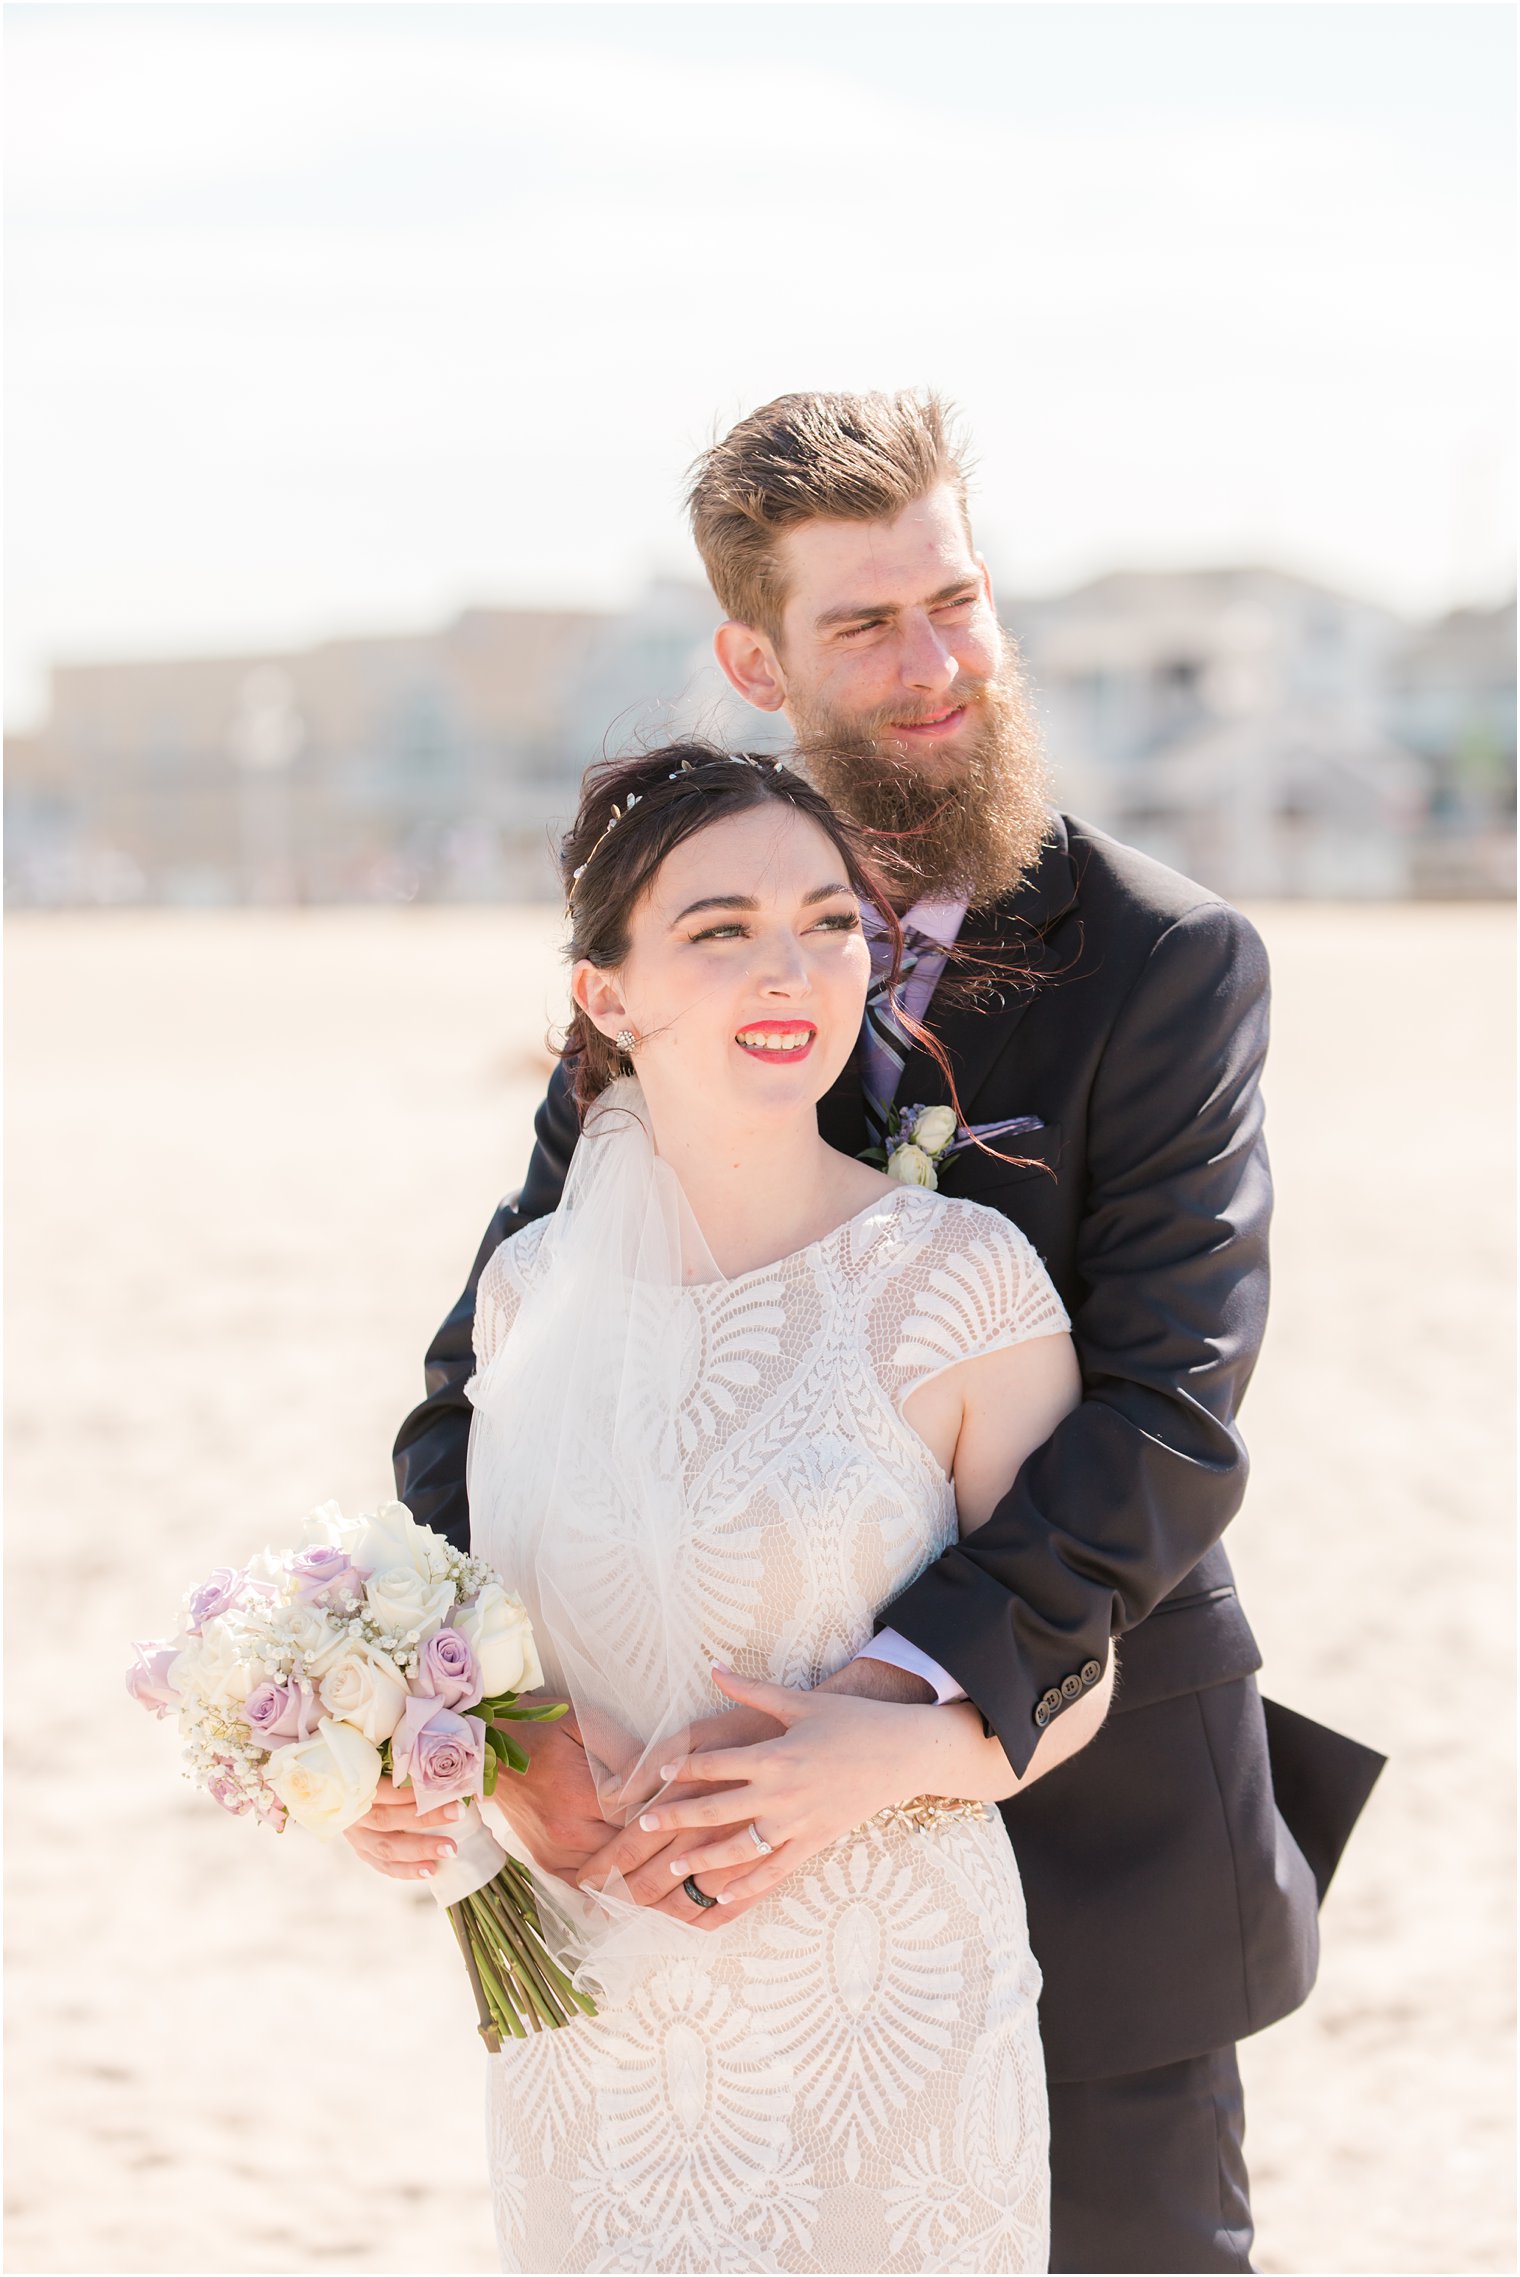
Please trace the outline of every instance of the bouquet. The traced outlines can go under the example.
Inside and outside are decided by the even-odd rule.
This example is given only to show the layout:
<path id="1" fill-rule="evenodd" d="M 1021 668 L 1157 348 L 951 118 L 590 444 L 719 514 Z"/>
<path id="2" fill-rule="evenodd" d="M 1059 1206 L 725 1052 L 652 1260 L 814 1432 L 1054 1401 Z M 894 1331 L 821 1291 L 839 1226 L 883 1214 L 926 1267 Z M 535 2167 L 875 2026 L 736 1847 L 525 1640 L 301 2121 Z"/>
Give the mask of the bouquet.
<path id="1" fill-rule="evenodd" d="M 489 1567 L 465 1555 L 394 1502 L 350 1522 L 333 1503 L 314 1513 L 315 1538 L 294 1553 L 259 1552 L 242 1569 L 220 1569 L 186 1596 L 178 1635 L 137 1644 L 126 1687 L 156 1715 L 177 1714 L 188 1774 L 225 1809 L 282 1832 L 291 1820 L 332 1841 L 369 1812 L 382 1774 L 413 1791 L 420 1811 L 491 1795 L 503 1767 L 524 1774 L 530 1759 L 503 1724 L 558 1718 L 567 1704 L 519 1706 L 519 1695 L 543 1684 L 529 1616 Z M 474 1813 L 480 1844 L 499 1871 L 446 1909 L 462 1950 L 487 2047 L 595 2012 L 546 1949 L 531 1880 L 523 1864 L 498 1852 Z"/>

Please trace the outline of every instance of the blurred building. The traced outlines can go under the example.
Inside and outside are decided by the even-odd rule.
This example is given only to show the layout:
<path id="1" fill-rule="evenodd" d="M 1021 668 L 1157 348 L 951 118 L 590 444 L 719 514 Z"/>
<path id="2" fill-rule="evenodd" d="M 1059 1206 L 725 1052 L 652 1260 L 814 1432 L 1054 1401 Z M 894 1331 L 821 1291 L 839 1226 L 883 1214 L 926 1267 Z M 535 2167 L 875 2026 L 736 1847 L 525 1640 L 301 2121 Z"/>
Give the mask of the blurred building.
<path id="1" fill-rule="evenodd" d="M 1409 632 L 1392 613 L 1281 572 L 1248 568 L 1199 572 L 1125 572 L 1010 612 L 1027 660 L 1064 803 L 1173 866 L 1232 896 L 1398 896 L 1408 892 L 1434 781 L 1428 757 L 1400 739 L 1389 715 L 1390 678 Z"/>
<path id="2" fill-rule="evenodd" d="M 12 905 L 525 899 L 555 893 L 550 846 L 572 811 L 580 772 L 598 754 L 694 730 L 736 747 L 777 747 L 786 728 L 734 697 L 710 657 L 716 607 L 705 587 L 661 579 L 624 613 L 475 609 L 434 634 L 329 641 L 300 651 L 208 659 L 58 666 L 46 725 L 6 744 L 6 870 Z M 1005 611 L 1025 655 L 1062 803 L 1230 896 L 1496 893 L 1511 887 L 1515 764 L 1514 610 L 1468 611 L 1413 629 L 1387 611 L 1278 571 L 1243 569 L 1184 573 L 1124 572 Z"/>
<path id="3" fill-rule="evenodd" d="M 1513 825 L 1516 779 L 1516 611 L 1514 601 L 1502 608 L 1458 610 L 1417 632 L 1402 645 L 1390 673 L 1387 716 L 1398 739 L 1427 763 L 1432 785 L 1428 813 L 1414 855 L 1414 890 L 1431 893 L 1480 889 L 1504 891 L 1513 886 Z"/>

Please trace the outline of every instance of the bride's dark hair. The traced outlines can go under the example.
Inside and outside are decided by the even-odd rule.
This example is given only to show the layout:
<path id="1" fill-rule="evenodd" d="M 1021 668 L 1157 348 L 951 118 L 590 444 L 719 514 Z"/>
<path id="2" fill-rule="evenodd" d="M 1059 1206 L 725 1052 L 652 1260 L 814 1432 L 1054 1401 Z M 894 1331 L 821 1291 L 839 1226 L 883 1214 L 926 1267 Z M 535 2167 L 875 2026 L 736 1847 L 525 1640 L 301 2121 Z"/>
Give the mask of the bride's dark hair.
<path id="1" fill-rule="evenodd" d="M 815 822 L 839 851 L 850 889 L 880 912 L 890 945 L 892 984 L 896 984 L 901 953 L 901 930 L 885 883 L 863 851 L 857 832 L 789 762 L 768 754 L 731 754 L 693 738 L 670 743 L 636 756 L 603 760 L 587 770 L 578 812 L 561 845 L 560 862 L 571 926 L 567 955 L 571 962 L 584 958 L 599 968 L 616 968 L 629 953 L 631 913 L 669 853 L 686 839 L 716 822 L 773 803 L 788 806 Z M 560 1054 L 572 1066 L 576 1101 L 583 1117 L 592 1100 L 628 1066 L 619 1048 L 576 1007 Z M 941 1066 L 959 1117 L 953 1077 L 941 1045 L 898 1010 L 903 1025 Z"/>

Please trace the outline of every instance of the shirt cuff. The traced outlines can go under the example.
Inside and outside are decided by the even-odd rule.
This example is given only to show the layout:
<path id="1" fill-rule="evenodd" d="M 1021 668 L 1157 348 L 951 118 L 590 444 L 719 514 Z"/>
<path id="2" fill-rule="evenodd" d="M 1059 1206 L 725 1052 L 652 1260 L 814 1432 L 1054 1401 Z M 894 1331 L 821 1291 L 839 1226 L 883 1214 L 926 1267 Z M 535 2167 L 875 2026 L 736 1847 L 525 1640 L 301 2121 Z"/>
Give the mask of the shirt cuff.
<path id="1" fill-rule="evenodd" d="M 935 1691 L 937 1705 L 963 1700 L 967 1697 L 963 1688 L 938 1664 L 895 1630 L 887 1628 L 876 1634 L 869 1645 L 852 1657 L 870 1659 L 898 1667 L 927 1681 Z"/>

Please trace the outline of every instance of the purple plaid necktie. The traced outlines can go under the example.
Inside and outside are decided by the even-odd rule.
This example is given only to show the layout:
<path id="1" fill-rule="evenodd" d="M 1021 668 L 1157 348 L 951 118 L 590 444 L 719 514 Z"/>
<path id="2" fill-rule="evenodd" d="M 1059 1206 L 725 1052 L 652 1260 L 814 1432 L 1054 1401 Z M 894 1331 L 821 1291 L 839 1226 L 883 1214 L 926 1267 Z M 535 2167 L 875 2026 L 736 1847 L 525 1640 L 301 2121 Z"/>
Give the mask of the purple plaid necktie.
<path id="1" fill-rule="evenodd" d="M 879 1146 L 885 1145 L 887 1112 L 894 1102 L 906 1057 L 913 1041 L 902 1025 L 888 988 L 885 967 L 875 974 L 866 997 L 862 1033 L 862 1087 L 869 1144 Z M 925 953 L 944 953 L 942 945 L 912 926 L 903 927 L 903 948 L 898 973 L 898 989 L 906 982 Z M 884 939 L 880 944 L 883 955 L 887 946 Z"/>

